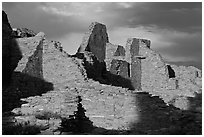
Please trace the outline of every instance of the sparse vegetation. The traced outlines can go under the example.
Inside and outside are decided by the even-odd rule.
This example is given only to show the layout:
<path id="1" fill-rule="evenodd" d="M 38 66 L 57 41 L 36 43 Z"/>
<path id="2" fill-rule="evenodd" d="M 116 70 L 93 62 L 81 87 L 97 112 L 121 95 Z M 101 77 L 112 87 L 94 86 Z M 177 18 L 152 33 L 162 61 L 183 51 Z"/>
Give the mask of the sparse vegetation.
<path id="1" fill-rule="evenodd" d="M 2 134 L 5 135 L 35 135 L 40 133 L 40 128 L 37 126 L 29 125 L 29 123 L 22 124 L 18 123 L 18 124 L 5 127 L 2 127 Z"/>

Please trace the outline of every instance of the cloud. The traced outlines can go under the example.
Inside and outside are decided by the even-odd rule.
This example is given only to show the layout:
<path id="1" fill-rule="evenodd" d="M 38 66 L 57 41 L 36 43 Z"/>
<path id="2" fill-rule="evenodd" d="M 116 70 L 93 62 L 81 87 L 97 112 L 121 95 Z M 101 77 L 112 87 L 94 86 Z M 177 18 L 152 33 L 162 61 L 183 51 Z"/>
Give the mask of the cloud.
<path id="1" fill-rule="evenodd" d="M 62 42 L 64 48 L 70 53 L 75 52 L 81 42 L 81 39 L 83 35 L 87 30 L 90 23 L 96 21 L 107 25 L 107 29 L 110 37 L 110 42 L 116 44 L 125 45 L 128 37 L 136 37 L 150 39 L 152 44 L 151 45 L 152 49 L 158 50 L 167 61 L 196 61 L 201 63 L 202 49 L 202 6 L 202 2 L 190 2 L 192 3 L 184 2 L 133 2 L 135 3 L 127 2 L 88 2 L 58 2 L 51 3 L 40 2 L 18 3 L 8 2 L 10 3 L 3 2 L 2 6 L 8 15 L 12 27 L 24 27 L 29 28 L 37 32 L 41 31 L 45 32 L 46 36 L 49 40 L 58 40 Z"/>
<path id="2" fill-rule="evenodd" d="M 181 61 L 184 62 L 189 61 L 193 61 L 198 62 L 202 60 L 202 51 L 201 53 L 202 47 L 202 42 L 201 33 L 199 32 L 191 33 L 165 29 L 158 28 L 157 26 L 146 27 L 140 26 L 141 27 L 131 28 L 124 28 L 120 27 L 113 30 L 109 31 L 110 42 L 114 44 L 118 44 L 124 46 L 126 45 L 127 38 L 131 38 L 133 37 L 138 38 L 142 38 L 151 40 L 151 48 L 159 52 L 166 61 L 173 62 Z"/>
<path id="3" fill-rule="evenodd" d="M 56 41 L 60 41 L 62 44 L 64 50 L 68 53 L 72 55 L 76 53 L 82 41 L 82 39 L 84 35 L 83 33 L 70 33 L 62 37 L 56 38 L 55 39 Z"/>
<path id="4" fill-rule="evenodd" d="M 50 12 L 43 10 L 43 7 L 47 4 L 45 3 L 13 3 L 13 9 L 12 7 L 7 9 L 7 6 L 5 7 L 4 3 L 3 6 L 5 8 L 12 26 L 13 27 L 26 27 L 31 29 L 35 31 L 35 32 L 44 31 L 47 37 L 48 38 L 52 39 L 56 37 L 60 37 L 65 35 L 68 33 L 77 32 L 81 32 L 85 31 L 89 23 L 88 21 L 84 21 L 83 18 L 77 18 L 73 16 L 66 17 L 60 14 L 54 14 Z M 51 9 L 54 11 L 56 10 Z M 7 2 L 6 5 L 8 5 Z"/>
<path id="5" fill-rule="evenodd" d="M 159 51 L 165 55 L 168 61 L 190 61 L 201 62 L 202 60 L 202 36 L 200 32 L 191 33 L 177 32 L 172 32 L 165 35 L 164 36 L 164 40 L 172 44 L 168 47 L 162 47 L 157 50 Z"/>
<path id="6" fill-rule="evenodd" d="M 117 3 L 120 7 L 125 8 L 129 8 L 133 7 L 134 3 L 126 2 L 119 2 Z"/>
<path id="7" fill-rule="evenodd" d="M 127 27 L 134 28 L 138 26 L 148 26 L 155 25 L 161 28 L 165 28 L 188 32 L 191 32 L 201 30 L 202 24 L 202 6 L 200 2 L 194 3 L 181 3 L 177 2 L 167 3 L 153 3 L 149 2 L 145 3 L 137 2 L 97 2 L 67 2 L 69 3 L 62 2 L 58 3 L 54 2 L 46 3 L 41 3 L 3 3 L 3 8 L 8 9 L 8 13 L 12 13 L 10 16 L 14 25 L 17 26 L 29 24 L 37 24 L 33 28 L 37 30 L 41 30 L 46 32 L 49 36 L 53 37 L 54 33 L 49 32 L 49 27 L 57 26 L 59 29 L 59 31 L 55 30 L 56 35 L 64 34 L 69 31 L 73 32 L 76 31 L 69 28 L 73 28 L 82 32 L 91 22 L 96 21 L 106 24 L 110 30 L 119 27 Z M 48 26 L 44 25 L 47 24 Z"/>
<path id="8" fill-rule="evenodd" d="M 175 3 L 171 2 L 173 3 L 144 3 L 144 5 L 136 8 L 133 9 L 135 10 L 130 10 L 129 17 L 129 21 L 128 23 L 130 27 L 134 27 L 141 24 L 146 26 L 151 25 L 156 25 L 163 28 L 173 29 L 176 30 L 188 32 L 193 31 L 192 28 L 196 26 L 202 26 L 202 4 L 197 2 L 198 3 Z"/>
<path id="9" fill-rule="evenodd" d="M 46 3 L 40 7 L 46 12 L 52 12 L 50 13 L 64 16 L 84 16 L 91 15 L 91 17 L 94 13 L 98 13 L 103 11 L 103 6 L 107 4 L 105 3 L 92 3 L 86 2 L 76 3 L 72 2 L 66 3 L 62 2 L 64 3 Z"/>

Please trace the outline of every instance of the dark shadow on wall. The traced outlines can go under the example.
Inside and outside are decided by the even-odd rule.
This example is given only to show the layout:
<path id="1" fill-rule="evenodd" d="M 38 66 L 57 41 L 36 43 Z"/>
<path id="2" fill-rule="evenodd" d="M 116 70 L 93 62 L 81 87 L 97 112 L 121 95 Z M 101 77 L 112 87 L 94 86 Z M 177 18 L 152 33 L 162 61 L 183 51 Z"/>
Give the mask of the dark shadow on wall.
<path id="1" fill-rule="evenodd" d="M 130 90 L 134 90 L 134 88 L 130 79 L 125 78 L 119 75 L 112 74 L 111 72 L 107 71 L 103 74 L 103 80 L 105 80 L 100 82 L 103 84 L 105 84 L 119 87 L 128 88 Z"/>
<path id="2" fill-rule="evenodd" d="M 10 85 L 7 89 L 3 91 L 2 96 L 2 102 L 3 100 L 2 107 L 3 112 L 8 111 L 10 111 L 15 108 L 20 106 L 23 102 L 19 99 L 24 98 L 31 96 L 35 96 L 43 94 L 41 93 L 45 93 L 48 91 L 53 90 L 53 84 L 44 80 L 43 79 L 31 76 L 30 75 L 19 72 L 14 72 L 12 76 L 11 84 Z"/>
<path id="3" fill-rule="evenodd" d="M 167 65 L 168 72 L 169 76 L 169 78 L 175 78 L 175 72 L 170 65 Z"/>
<path id="4" fill-rule="evenodd" d="M 99 62 L 95 56 L 93 54 L 89 53 L 85 53 L 87 55 L 84 55 L 84 53 L 78 53 L 77 54 L 72 56 L 72 57 L 76 57 L 83 60 L 83 64 L 84 68 L 86 71 L 87 77 L 96 81 L 100 82 L 101 84 L 105 84 L 115 86 L 126 88 L 131 89 L 129 90 L 134 90 L 134 87 L 132 85 L 131 80 L 123 77 L 119 75 L 114 74 L 106 70 L 106 66 L 105 62 Z M 88 58 L 89 56 L 89 60 Z M 90 61 L 91 60 L 93 61 Z"/>
<path id="5" fill-rule="evenodd" d="M 7 88 L 10 84 L 11 78 L 13 72 L 17 66 L 19 61 L 22 57 L 22 54 L 19 48 L 19 46 L 16 40 L 17 39 L 11 39 L 9 40 L 3 40 L 2 45 L 3 43 L 2 50 L 2 84 L 3 90 Z"/>

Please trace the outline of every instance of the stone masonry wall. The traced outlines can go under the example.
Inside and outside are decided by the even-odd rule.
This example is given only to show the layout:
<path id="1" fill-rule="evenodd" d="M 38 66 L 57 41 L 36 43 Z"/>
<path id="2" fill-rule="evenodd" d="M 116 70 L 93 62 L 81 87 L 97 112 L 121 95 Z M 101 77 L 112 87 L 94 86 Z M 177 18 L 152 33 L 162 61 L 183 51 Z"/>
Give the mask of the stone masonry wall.
<path id="1" fill-rule="evenodd" d="M 44 81 L 43 77 L 42 64 L 43 44 L 42 44 L 44 40 L 44 33 L 40 33 L 34 37 L 26 38 L 22 38 L 16 39 L 16 41 L 22 54 L 22 57 L 14 71 L 12 75 L 11 85 L 8 89 L 9 92 L 11 92 L 10 94 L 14 93 L 16 97 L 25 97 L 35 95 L 52 89 L 52 84 L 48 82 Z"/>
<path id="2" fill-rule="evenodd" d="M 159 54 L 154 51 L 150 49 L 150 42 L 149 40 L 133 38 L 129 38 L 126 45 L 126 49 L 124 50 L 118 46 L 115 46 L 111 44 L 107 44 L 107 49 L 106 58 L 107 70 L 111 71 L 111 73 L 118 75 L 124 75 L 124 73 L 117 73 L 119 69 L 117 68 L 120 68 L 120 72 L 128 71 L 125 77 L 125 78 L 129 78 L 131 81 L 133 87 L 138 90 L 142 90 L 151 91 L 167 87 L 176 89 L 175 88 L 174 84 L 175 85 L 176 81 L 169 80 L 167 67 L 162 58 Z M 120 62 L 123 66 L 127 66 L 126 64 L 130 63 L 130 67 L 118 67 L 122 65 L 116 65 Z M 121 51 L 121 54 L 117 54 L 118 51 Z M 118 55 L 120 56 L 114 56 L 116 55 L 114 54 Z"/>
<path id="3" fill-rule="evenodd" d="M 40 41 L 39 45 L 37 46 L 36 50 L 33 55 L 28 58 L 28 61 L 25 68 L 25 69 L 21 72 L 26 73 L 32 76 L 40 78 L 43 78 L 42 65 L 42 59 L 43 47 L 42 45 L 43 41 Z"/>
<path id="4" fill-rule="evenodd" d="M 111 44 L 107 44 L 107 51 L 106 55 L 107 59 L 105 60 L 110 72 L 115 75 L 121 76 L 126 79 L 131 81 L 131 89 L 142 90 L 150 93 L 153 95 L 160 96 L 165 103 L 171 104 L 181 109 L 188 109 L 188 97 L 195 97 L 196 93 L 200 94 L 202 86 L 202 75 L 200 70 L 192 66 L 188 67 L 171 65 L 166 64 L 162 58 L 160 54 L 150 48 L 150 41 L 145 39 L 129 38 L 127 42 L 125 53 L 125 58 L 122 56 L 114 56 L 118 48 L 119 47 Z"/>
<path id="5" fill-rule="evenodd" d="M 121 77 L 129 79 L 130 75 L 130 66 L 128 62 L 121 60 L 119 60 L 113 59 L 111 63 L 110 73 L 111 72 L 113 74 L 123 76 Z"/>
<path id="6" fill-rule="evenodd" d="M 101 78 L 103 73 L 106 71 L 105 62 L 102 62 L 98 61 L 98 60 L 94 54 L 90 52 L 84 52 L 83 55 L 84 56 L 82 60 L 83 60 L 83 64 L 84 68 L 86 71 L 87 76 L 88 78 L 92 78 L 96 80 L 99 78 Z"/>
<path id="7" fill-rule="evenodd" d="M 110 43 L 107 43 L 106 46 L 106 59 L 105 57 L 106 67 L 107 71 L 110 71 L 111 65 L 112 60 L 114 59 L 123 60 L 125 61 L 125 50 L 123 46 L 118 45 L 114 45 Z"/>
<path id="8" fill-rule="evenodd" d="M 101 62 L 103 62 L 105 58 L 106 44 L 106 43 L 110 42 L 108 40 L 108 35 L 106 31 L 106 26 L 102 24 L 95 22 L 93 22 L 89 27 L 89 31 L 87 32 L 83 38 L 83 40 L 77 52 L 79 53 L 83 53 L 84 51 L 88 51 L 93 53 L 98 59 Z"/>
<path id="9" fill-rule="evenodd" d="M 199 93 L 200 91 L 201 93 L 200 88 L 202 88 L 202 75 L 201 70 L 198 69 L 192 66 L 187 67 L 183 66 L 181 66 L 171 65 L 172 68 L 175 72 L 175 79 L 177 79 L 178 83 L 178 85 L 177 85 L 179 89 L 184 90 L 195 91 Z"/>
<path id="10" fill-rule="evenodd" d="M 112 43 L 107 43 L 106 46 L 106 59 L 105 57 L 106 67 L 107 71 L 109 71 L 111 67 L 111 63 L 114 55 L 116 51 L 118 46 L 116 45 L 110 44 Z"/>
<path id="11" fill-rule="evenodd" d="M 139 40 L 134 38 L 132 39 L 128 39 L 127 42 L 126 49 L 127 53 L 126 60 L 128 60 L 130 64 L 130 77 L 132 84 L 135 89 L 141 90 L 141 62 L 140 58 L 136 57 L 139 56 Z"/>
<path id="12" fill-rule="evenodd" d="M 43 76 L 46 81 L 53 83 L 54 89 L 58 90 L 60 89 L 62 90 L 71 85 L 68 83 L 78 82 L 76 83 L 84 82 L 84 78 L 77 65 L 75 62 L 77 62 L 74 57 L 70 57 L 67 53 L 62 51 L 59 49 L 55 47 L 55 42 L 50 42 L 46 40 L 45 40 L 43 44 Z"/>
<path id="13" fill-rule="evenodd" d="M 145 57 L 145 59 L 142 59 L 141 62 L 141 73 L 142 75 L 141 80 L 142 90 L 147 91 L 152 91 L 152 90 L 156 91 L 163 88 L 166 88 L 169 78 L 168 71 L 167 67 L 161 56 L 161 55 L 154 51 L 149 48 L 149 46 L 147 46 L 147 44 L 142 41 L 140 43 L 140 47 L 139 54 Z"/>
<path id="14" fill-rule="evenodd" d="M 41 36 L 37 35 L 39 36 L 28 38 L 21 38 L 17 39 L 17 42 L 22 53 L 22 58 L 19 62 L 17 67 L 16 67 L 15 71 L 24 73 L 34 77 L 41 78 L 43 78 L 42 65 L 42 60 L 43 46 L 43 42 L 44 36 Z"/>
<path id="15" fill-rule="evenodd" d="M 96 83 L 93 82 L 93 83 L 89 85 L 90 89 L 89 90 L 85 89 L 81 89 L 80 94 L 82 94 L 82 104 L 84 108 L 86 111 L 85 113 L 88 118 L 92 121 L 94 126 L 101 127 L 107 129 L 121 129 L 125 130 L 130 129 L 130 126 L 132 122 L 134 122 L 138 121 L 139 115 L 137 112 L 136 99 L 135 100 L 136 96 L 126 89 L 119 87 L 108 86 L 108 85 L 100 86 Z"/>
<path id="16" fill-rule="evenodd" d="M 125 56 L 125 48 L 122 46 L 118 45 L 118 46 L 114 54 L 114 56 Z"/>

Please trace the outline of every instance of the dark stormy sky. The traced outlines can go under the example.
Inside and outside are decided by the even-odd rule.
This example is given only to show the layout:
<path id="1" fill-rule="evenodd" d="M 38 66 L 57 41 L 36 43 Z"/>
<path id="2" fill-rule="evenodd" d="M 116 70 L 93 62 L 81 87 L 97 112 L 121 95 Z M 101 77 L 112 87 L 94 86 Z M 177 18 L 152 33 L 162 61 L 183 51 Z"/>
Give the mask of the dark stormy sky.
<path id="1" fill-rule="evenodd" d="M 110 42 L 114 44 L 119 44 L 125 46 L 127 38 L 132 37 L 143 38 L 151 40 L 151 48 L 159 52 L 166 61 L 180 65 L 193 65 L 199 68 L 202 66 L 202 3 L 200 2 L 191 3 L 183 2 L 177 3 L 179 2 L 133 2 L 129 3 L 121 2 L 99 2 L 73 3 L 69 2 L 65 3 L 59 2 L 61 3 L 17 3 L 5 2 L 1 4 L 4 11 L 5 10 L 8 15 L 12 27 L 27 27 L 37 32 L 41 31 L 45 32 L 46 36 L 49 40 L 57 40 L 61 42 L 64 48 L 68 53 L 73 54 L 75 53 L 81 42 L 84 34 L 87 30 L 90 24 L 95 21 L 103 23 L 107 26 Z"/>

